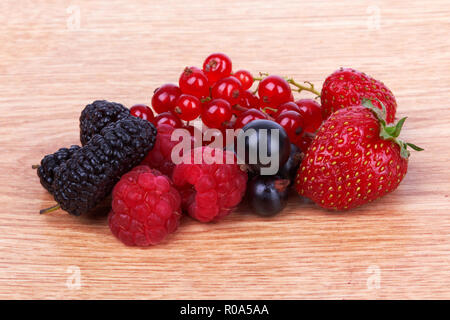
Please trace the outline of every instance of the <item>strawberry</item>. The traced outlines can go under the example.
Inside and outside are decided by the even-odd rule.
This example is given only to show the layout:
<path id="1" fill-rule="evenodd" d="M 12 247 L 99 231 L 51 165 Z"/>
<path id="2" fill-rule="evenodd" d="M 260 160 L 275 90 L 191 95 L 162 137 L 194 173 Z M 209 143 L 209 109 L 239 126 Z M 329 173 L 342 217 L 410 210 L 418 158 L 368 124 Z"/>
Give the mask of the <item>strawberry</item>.
<path id="1" fill-rule="evenodd" d="M 368 100 L 364 100 L 361 105 L 340 109 L 324 122 L 307 152 L 296 176 L 296 189 L 300 195 L 308 197 L 320 206 L 327 209 L 342 210 L 353 208 L 374 200 L 396 189 L 404 177 L 407 171 L 409 153 L 407 146 L 419 151 L 424 150 L 410 143 L 405 143 L 398 139 L 399 134 L 406 118 L 401 119 L 396 125 L 387 125 L 385 120 L 385 112 L 378 109 Z"/>
<path id="2" fill-rule="evenodd" d="M 386 123 L 393 123 L 394 121 L 397 105 L 394 95 L 383 83 L 363 73 L 353 69 L 347 68 L 341 68 L 326 78 L 321 91 L 321 101 L 324 119 L 328 118 L 332 113 L 342 108 L 361 104 L 361 98 L 367 98 L 373 100 L 374 105 L 381 109 L 380 101 L 385 105 L 387 114 Z"/>

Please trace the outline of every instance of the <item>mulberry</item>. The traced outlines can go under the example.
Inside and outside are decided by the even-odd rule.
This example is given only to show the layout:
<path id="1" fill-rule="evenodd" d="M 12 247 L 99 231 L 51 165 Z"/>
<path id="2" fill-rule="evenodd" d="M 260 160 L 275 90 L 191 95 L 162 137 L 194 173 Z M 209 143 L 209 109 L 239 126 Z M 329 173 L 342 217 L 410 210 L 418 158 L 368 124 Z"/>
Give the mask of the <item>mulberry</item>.
<path id="1" fill-rule="evenodd" d="M 121 104 L 104 100 L 97 100 L 92 103 L 87 105 L 83 110 L 80 116 L 80 140 L 83 147 L 94 135 L 99 133 L 105 127 L 112 123 L 130 116 L 129 110 Z"/>
<path id="2" fill-rule="evenodd" d="M 102 129 L 100 133 L 93 136 L 85 146 L 75 152 L 71 158 L 61 164 L 55 174 L 53 185 L 54 197 L 62 209 L 74 215 L 80 215 L 89 211 L 108 196 L 122 175 L 126 173 L 141 162 L 146 155 L 153 147 L 156 137 L 156 129 L 150 122 L 134 117 L 129 117 L 111 124 Z"/>
<path id="3" fill-rule="evenodd" d="M 75 152 L 81 148 L 75 144 L 69 148 L 61 148 L 56 152 L 52 154 L 46 155 L 41 161 L 40 166 L 32 166 L 37 169 L 37 173 L 40 179 L 40 181 L 43 187 L 53 194 L 53 190 L 52 186 L 54 179 L 55 173 L 60 165 L 67 160 L 72 157 Z"/>

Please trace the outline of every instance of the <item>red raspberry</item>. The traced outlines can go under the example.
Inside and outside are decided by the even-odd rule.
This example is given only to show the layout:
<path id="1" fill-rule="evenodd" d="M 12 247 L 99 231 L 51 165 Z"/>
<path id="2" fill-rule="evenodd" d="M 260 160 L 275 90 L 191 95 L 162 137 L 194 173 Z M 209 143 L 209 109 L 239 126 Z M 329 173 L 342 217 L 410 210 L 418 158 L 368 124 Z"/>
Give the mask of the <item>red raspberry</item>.
<path id="1" fill-rule="evenodd" d="M 162 173 L 170 177 L 175 166 L 171 159 L 171 154 L 173 147 L 179 142 L 175 141 L 171 141 L 171 134 L 176 128 L 166 124 L 162 124 L 157 126 L 157 135 L 155 143 L 153 148 L 147 155 L 142 162 L 141 165 L 146 165 L 150 167 L 158 170 Z"/>
<path id="2" fill-rule="evenodd" d="M 113 189 L 112 198 L 112 210 L 109 216 L 109 225 L 113 234 L 125 244 L 131 246 L 146 246 L 158 244 L 169 234 L 174 232 L 177 228 L 179 224 L 181 198 L 179 193 L 172 185 L 169 179 L 158 171 L 151 169 L 147 166 L 138 166 L 123 176 Z"/>
<path id="3" fill-rule="evenodd" d="M 202 222 L 207 222 L 219 220 L 232 212 L 235 207 L 240 203 L 245 193 L 247 180 L 247 174 L 241 170 L 236 163 L 236 159 L 234 153 L 229 151 L 224 151 L 207 147 L 193 149 L 190 155 L 186 155 L 186 159 L 182 163 L 177 165 L 173 173 L 173 181 L 175 186 L 180 192 L 182 199 L 182 208 L 192 217 Z M 217 153 L 223 163 L 219 164 L 212 161 Z M 194 158 L 200 158 L 203 154 L 202 164 L 194 164 Z M 235 160 L 233 164 L 227 164 L 224 160 L 228 157 Z"/>
<path id="4" fill-rule="evenodd" d="M 175 166 L 171 158 L 172 150 L 180 141 L 171 141 L 171 136 L 174 130 L 177 129 L 170 125 L 166 124 L 161 124 L 157 126 L 157 135 L 155 143 L 153 148 L 147 155 L 141 163 L 141 165 L 146 165 L 161 172 L 161 173 L 170 177 L 172 176 L 172 173 Z M 194 144 L 194 139 L 193 132 L 191 134 L 192 148 Z M 192 131 L 188 128 L 184 127 L 185 130 Z"/>

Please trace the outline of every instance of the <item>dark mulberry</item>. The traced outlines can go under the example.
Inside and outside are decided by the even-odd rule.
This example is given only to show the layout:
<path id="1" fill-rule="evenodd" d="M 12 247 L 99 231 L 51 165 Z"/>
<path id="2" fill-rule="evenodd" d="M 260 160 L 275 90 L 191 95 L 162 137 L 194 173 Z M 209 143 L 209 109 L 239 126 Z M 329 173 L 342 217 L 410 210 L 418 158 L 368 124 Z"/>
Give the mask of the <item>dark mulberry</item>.
<path id="1" fill-rule="evenodd" d="M 150 122 L 134 117 L 129 117 L 111 124 L 102 129 L 100 133 L 93 136 L 85 146 L 74 153 L 70 159 L 60 165 L 56 172 L 53 184 L 54 197 L 62 209 L 74 215 L 78 215 L 88 212 L 108 196 L 122 175 L 126 173 L 141 162 L 146 155 L 153 147 L 156 137 L 156 129 Z"/>
<path id="2" fill-rule="evenodd" d="M 80 140 L 83 147 L 94 135 L 99 133 L 103 128 L 112 123 L 130 116 L 129 110 L 121 104 L 104 100 L 97 100 L 92 103 L 87 105 L 83 110 L 80 116 Z"/>
<path id="3" fill-rule="evenodd" d="M 53 194 L 53 189 L 52 185 L 54 180 L 55 173 L 60 165 L 67 160 L 72 157 L 75 152 L 81 148 L 78 146 L 74 145 L 69 148 L 61 148 L 56 152 L 52 154 L 47 155 L 42 159 L 40 164 L 37 169 L 37 173 L 40 179 L 40 181 L 43 187 Z"/>

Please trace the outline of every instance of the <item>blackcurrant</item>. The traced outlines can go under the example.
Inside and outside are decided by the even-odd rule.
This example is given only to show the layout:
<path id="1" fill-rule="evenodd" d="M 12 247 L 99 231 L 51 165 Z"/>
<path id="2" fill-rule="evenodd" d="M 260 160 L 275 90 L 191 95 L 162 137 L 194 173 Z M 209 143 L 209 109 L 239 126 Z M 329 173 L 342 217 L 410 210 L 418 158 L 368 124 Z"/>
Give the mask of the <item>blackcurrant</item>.
<path id="1" fill-rule="evenodd" d="M 290 153 L 290 143 L 286 132 L 280 124 L 270 120 L 254 120 L 244 126 L 237 136 L 237 140 L 236 152 L 238 157 L 248 165 L 249 169 L 257 173 L 265 175 L 273 175 L 285 164 L 289 157 Z"/>
<path id="2" fill-rule="evenodd" d="M 302 152 L 301 149 L 294 144 L 291 144 L 291 150 L 289 158 L 286 162 L 280 169 L 277 175 L 283 178 L 288 179 L 293 183 L 295 179 L 299 165 L 300 165 L 301 161 Z"/>
<path id="3" fill-rule="evenodd" d="M 247 188 L 249 202 L 252 209 L 255 213 L 261 216 L 272 216 L 283 210 L 287 203 L 288 197 L 288 190 L 289 180 L 276 176 L 255 176 L 250 182 Z"/>

